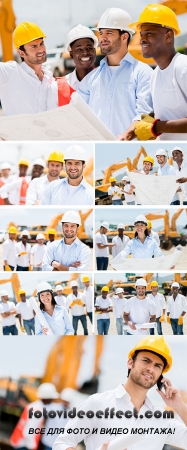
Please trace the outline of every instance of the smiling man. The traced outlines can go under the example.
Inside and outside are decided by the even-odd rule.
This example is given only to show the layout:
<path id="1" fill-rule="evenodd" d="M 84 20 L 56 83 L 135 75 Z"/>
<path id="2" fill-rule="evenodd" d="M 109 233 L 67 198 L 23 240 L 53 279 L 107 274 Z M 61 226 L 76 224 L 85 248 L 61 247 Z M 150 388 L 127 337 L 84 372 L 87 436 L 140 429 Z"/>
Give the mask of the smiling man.
<path id="1" fill-rule="evenodd" d="M 182 149 L 180 147 L 176 146 L 172 151 L 172 155 L 174 163 L 176 163 L 175 167 L 176 171 L 177 176 L 178 174 L 178 180 L 177 178 L 176 182 L 180 183 L 180 187 L 182 192 L 183 201 L 183 205 L 187 205 L 187 163 L 185 160 L 184 162 L 184 157 Z"/>

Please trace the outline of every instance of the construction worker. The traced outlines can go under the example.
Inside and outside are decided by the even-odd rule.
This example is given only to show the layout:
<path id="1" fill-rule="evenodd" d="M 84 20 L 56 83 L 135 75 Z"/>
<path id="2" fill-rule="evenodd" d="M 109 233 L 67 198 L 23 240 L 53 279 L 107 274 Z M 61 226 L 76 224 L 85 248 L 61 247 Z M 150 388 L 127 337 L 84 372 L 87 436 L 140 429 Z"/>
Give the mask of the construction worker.
<path id="1" fill-rule="evenodd" d="M 51 243 L 55 241 L 56 234 L 56 230 L 52 228 L 51 227 L 48 231 L 48 239 L 49 239 L 46 245 L 48 246 Z"/>
<path id="2" fill-rule="evenodd" d="M 158 149 L 156 152 L 156 155 L 157 161 L 159 165 L 158 172 L 158 176 L 171 175 L 176 175 L 176 169 L 167 162 L 167 154 L 166 150 L 162 149 Z M 172 200 L 171 205 L 180 205 L 180 201 L 178 193 L 175 193 L 175 194 Z M 177 192 L 177 187 L 176 190 Z"/>
<path id="3" fill-rule="evenodd" d="M 159 286 L 157 281 L 152 281 L 151 284 L 151 289 L 152 293 L 148 295 L 154 303 L 156 308 L 156 315 L 157 331 L 158 335 L 162 335 L 162 322 L 164 322 L 164 318 L 166 310 L 166 304 L 165 300 L 164 295 L 159 293 L 158 290 Z M 150 331 L 150 335 L 154 335 L 154 328 L 151 328 Z"/>
<path id="4" fill-rule="evenodd" d="M 17 230 L 15 226 L 10 226 L 8 230 L 9 235 L 8 239 L 3 242 L 2 247 L 2 257 L 4 265 L 4 267 L 3 265 L 4 271 L 14 271 L 14 270 L 16 266 L 17 253 L 16 252 L 16 246 Z"/>
<path id="5" fill-rule="evenodd" d="M 119 135 L 118 139 L 128 140 L 131 135 L 131 125 L 135 120 L 140 120 L 142 111 L 146 110 L 148 115 L 151 111 L 149 85 L 152 69 L 147 65 L 134 59 L 128 52 L 128 44 L 134 32 L 129 26 L 131 18 L 127 12 L 119 8 L 108 8 L 102 15 L 99 20 L 98 25 L 95 29 L 99 31 L 99 37 L 101 53 L 106 56 L 100 63 L 100 66 L 86 76 L 79 85 L 78 92 L 98 117 L 115 136 Z M 122 137 L 120 133 L 124 133 Z"/>
<path id="6" fill-rule="evenodd" d="M 187 433 L 187 407 L 183 402 L 178 390 L 172 386 L 171 381 L 164 375 L 169 371 L 172 366 L 172 354 L 169 346 L 163 336 L 152 336 L 141 339 L 129 352 L 127 365 L 128 369 L 128 379 L 114 389 L 92 395 L 81 405 L 81 411 L 93 411 L 93 409 L 98 412 L 90 418 L 85 414 L 84 419 L 80 419 L 81 415 L 77 414 L 75 418 L 68 421 L 64 433 L 59 435 L 53 446 L 53 450 L 60 450 L 69 448 L 76 448 L 78 443 L 82 441 L 82 421 L 84 421 L 84 429 L 88 428 L 88 432 L 84 438 L 85 447 L 91 450 L 99 448 L 106 450 L 107 445 L 103 444 L 109 439 L 103 431 L 105 429 L 119 430 L 119 423 L 123 422 L 126 427 L 126 435 L 123 434 L 124 444 L 117 445 L 117 440 L 122 439 L 122 436 L 117 436 L 111 432 L 109 438 L 112 448 L 135 448 L 139 450 L 143 448 L 150 448 L 153 450 L 162 450 L 165 444 L 186 449 Z M 153 388 L 153 396 L 161 397 L 161 402 L 167 406 L 167 409 L 172 410 L 179 416 L 180 420 L 171 419 L 171 415 L 163 417 L 164 409 L 157 404 L 153 404 L 147 393 L 153 386 L 157 387 L 156 392 Z M 142 429 L 146 431 L 146 447 L 145 444 L 145 436 L 139 436 Z M 69 433 L 69 429 L 76 429 L 80 430 L 77 434 Z M 156 410 L 160 412 L 160 419 L 156 418 L 154 413 Z M 128 414 L 128 420 L 123 417 L 124 412 Z M 93 434 L 93 429 L 98 429 L 98 432 Z M 133 414 L 136 410 L 137 414 Z M 155 430 L 157 434 L 153 434 Z M 164 425 L 165 433 L 163 430 Z"/>
<path id="7" fill-rule="evenodd" d="M 68 311 L 67 299 L 68 298 L 63 295 L 63 289 L 61 285 L 57 285 L 55 289 L 55 290 L 57 294 L 55 297 L 55 302 L 56 300 L 57 305 L 62 306 L 64 306 L 67 310 Z"/>
<path id="8" fill-rule="evenodd" d="M 112 177 L 110 177 L 109 181 L 111 184 L 111 185 L 108 190 L 108 194 L 111 200 L 113 205 L 123 205 L 122 199 L 121 198 L 122 194 L 122 190 L 121 189 L 116 183 L 116 178 Z"/>
<path id="9" fill-rule="evenodd" d="M 137 22 L 130 24 L 131 27 L 140 31 L 140 41 L 143 55 L 146 59 L 152 57 L 155 61 L 157 65 L 156 69 L 152 72 L 150 85 L 151 89 L 151 94 L 155 118 L 147 117 L 135 124 L 135 135 L 141 140 L 153 139 L 161 135 L 161 140 L 187 140 L 187 127 L 186 108 L 187 104 L 186 93 L 187 60 L 186 56 L 176 52 L 174 45 L 174 37 L 180 34 L 180 31 L 176 15 L 171 9 L 166 6 L 157 4 L 149 4 L 142 12 Z"/>
<path id="10" fill-rule="evenodd" d="M 124 311 L 124 320 L 128 327 L 127 331 L 127 335 L 142 334 L 149 335 L 149 328 L 141 327 L 143 328 L 136 328 L 136 324 L 152 323 L 156 321 L 156 310 L 155 303 L 151 300 L 149 296 L 146 296 L 146 291 L 147 283 L 145 279 L 141 278 L 136 281 L 135 287 L 136 285 L 136 296 L 131 297 L 125 304 Z"/>
<path id="11" fill-rule="evenodd" d="M 108 333 L 110 325 L 110 314 L 108 313 L 113 312 L 113 310 L 112 301 L 108 295 L 109 291 L 109 290 L 108 286 L 103 286 L 101 290 L 101 296 L 97 297 L 95 304 L 95 309 L 97 316 L 97 327 L 98 335 L 108 335 Z"/>
<path id="12" fill-rule="evenodd" d="M 17 312 L 20 325 L 20 328 L 23 333 L 27 332 L 27 335 L 35 335 L 35 318 L 34 320 L 35 313 L 30 305 L 30 303 L 28 299 L 26 299 L 26 291 L 23 289 L 19 289 L 18 293 L 20 297 L 20 302 L 17 303 L 16 308 L 16 312 Z M 22 321 L 23 319 L 23 323 L 22 325 Z"/>
<path id="13" fill-rule="evenodd" d="M 126 246 L 129 241 L 130 240 L 128 236 L 124 235 L 124 232 L 125 228 L 123 223 L 119 223 L 117 227 L 118 233 L 118 235 L 113 238 L 112 241 L 112 242 L 114 245 L 112 248 L 112 255 L 114 259 Z"/>
<path id="14" fill-rule="evenodd" d="M 82 281 L 84 285 L 85 288 L 83 292 L 84 300 L 84 302 L 86 306 L 86 311 L 88 316 L 91 323 L 92 325 L 93 321 L 93 299 L 94 297 L 93 286 L 90 285 L 90 277 L 88 276 L 83 276 Z"/>
<path id="15" fill-rule="evenodd" d="M 147 220 L 147 228 L 149 236 L 153 238 L 157 243 L 160 248 L 160 239 L 158 233 L 152 230 L 152 222 L 149 220 Z"/>
<path id="16" fill-rule="evenodd" d="M 11 170 L 11 166 L 9 162 L 3 162 L 1 165 L 0 170 L 1 174 L 0 181 L 0 188 L 3 184 L 7 184 L 6 183 L 11 181 L 15 176 L 16 175 L 10 175 Z"/>
<path id="17" fill-rule="evenodd" d="M 183 318 L 187 311 L 187 303 L 186 299 L 183 295 L 179 294 L 180 285 L 176 282 L 175 281 L 172 285 L 172 294 L 169 298 L 168 300 L 167 313 L 167 321 L 170 325 L 171 323 L 172 330 L 174 335 L 183 335 Z"/>
<path id="18" fill-rule="evenodd" d="M 176 173 L 179 178 L 175 181 L 178 183 L 180 183 L 180 188 L 182 192 L 183 204 L 183 205 L 187 205 L 187 162 L 185 161 L 184 160 L 183 152 L 181 148 L 177 146 L 172 150 L 172 155 L 174 163 L 176 163 L 175 167 L 176 169 Z"/>
<path id="19" fill-rule="evenodd" d="M 42 262 L 47 249 L 45 243 L 44 245 L 45 237 L 42 233 L 38 233 L 40 234 L 37 234 L 36 239 L 37 243 L 32 246 L 30 256 L 30 261 L 32 269 L 32 270 L 37 271 L 42 271 Z"/>
<path id="20" fill-rule="evenodd" d="M 92 186 L 88 183 L 86 181 L 83 176 L 83 171 L 85 167 L 85 163 L 87 159 L 86 151 L 80 145 L 74 144 L 66 149 L 64 157 L 66 171 L 68 176 L 63 179 L 58 180 L 50 184 L 47 188 L 43 193 L 42 198 L 40 202 L 41 205 L 75 205 L 79 204 L 86 205 L 93 205 L 94 201 L 94 190 Z"/>
<path id="21" fill-rule="evenodd" d="M 71 310 L 73 327 L 74 331 L 74 335 L 77 335 L 78 323 L 80 321 L 82 325 L 84 333 L 84 335 L 88 335 L 87 322 L 85 311 L 84 307 L 86 306 L 84 300 L 84 295 L 80 292 L 78 290 L 78 285 L 77 281 L 73 281 L 69 284 L 71 285 L 72 293 L 68 295 L 67 300 L 68 308 L 72 309 Z"/>
<path id="22" fill-rule="evenodd" d="M 26 175 L 29 166 L 29 162 L 25 159 L 21 159 L 18 164 L 19 168 L 19 176 L 11 182 L 7 184 L 0 189 L 0 194 L 3 199 L 5 204 L 9 205 L 13 204 L 18 205 L 24 205 L 26 202 L 26 195 L 29 184 L 33 179 L 41 176 L 45 167 L 45 163 L 43 159 L 39 158 L 34 160 L 31 175 Z"/>
<path id="23" fill-rule="evenodd" d="M 129 176 L 124 176 L 121 181 L 122 181 L 123 186 L 124 184 L 123 192 L 125 195 L 125 201 L 127 205 L 135 205 L 134 196 L 133 191 L 134 193 L 134 190 L 132 186 L 128 177 Z"/>
<path id="24" fill-rule="evenodd" d="M 100 228 L 99 233 L 98 231 L 95 235 L 95 254 L 96 258 L 97 270 L 107 270 L 108 266 L 109 258 L 109 253 L 108 248 L 112 247 L 116 244 L 112 243 L 108 243 L 106 234 L 109 229 L 109 225 L 108 222 L 102 222 Z"/>
<path id="25" fill-rule="evenodd" d="M 30 258 L 31 246 L 28 242 L 28 240 L 30 237 L 28 230 L 23 230 L 21 234 L 21 241 L 17 243 L 16 244 L 17 264 L 16 271 L 29 271 L 30 262 Z"/>
<path id="26" fill-rule="evenodd" d="M 13 302 L 8 301 L 9 298 L 8 293 L 5 289 L 0 292 L 1 299 L 0 308 L 0 312 L 2 328 L 3 335 L 18 335 L 18 330 L 16 326 L 15 314 L 17 314 L 15 306 Z"/>
<path id="27" fill-rule="evenodd" d="M 62 336 L 63 335 L 73 335 L 73 329 L 66 307 L 57 305 L 53 291 L 50 284 L 44 281 L 39 284 L 37 288 L 38 299 L 40 303 L 40 308 L 48 324 L 54 335 Z M 36 313 L 35 322 L 35 335 L 47 335 L 48 329 L 47 327 L 42 326 Z"/>
<path id="28" fill-rule="evenodd" d="M 45 35 L 38 25 L 28 22 L 22 22 L 14 29 L 13 40 L 14 46 L 22 60 L 21 65 L 14 61 L 10 61 L 6 63 L 0 63 L 0 95 L 3 111 L 3 115 L 32 114 L 48 110 L 47 101 L 48 92 L 53 79 L 52 73 L 41 65 L 46 61 L 46 50 L 44 42 Z"/>
<path id="29" fill-rule="evenodd" d="M 55 241 L 48 246 L 43 260 L 42 270 L 47 271 L 52 271 L 56 270 L 61 271 L 83 271 L 88 269 L 90 260 L 90 248 L 79 240 L 77 236 L 78 231 L 81 224 L 81 219 L 79 213 L 72 210 L 68 210 L 63 216 L 61 222 L 62 223 L 63 239 Z"/>
<path id="30" fill-rule="evenodd" d="M 120 288 L 120 287 L 116 289 L 115 293 L 112 293 L 107 296 L 112 300 L 112 301 L 114 305 L 114 313 L 116 321 L 116 326 L 117 334 L 119 335 L 123 335 L 123 314 L 125 306 L 126 301 L 127 301 L 124 297 L 124 292 L 123 288 Z"/>
<path id="31" fill-rule="evenodd" d="M 47 161 L 47 165 L 48 173 L 38 178 L 34 178 L 30 183 L 27 191 L 26 198 L 26 204 L 28 205 L 32 205 L 39 204 L 42 197 L 43 193 L 51 182 L 52 182 L 59 179 L 60 173 L 63 168 L 64 156 L 62 152 L 58 151 L 53 151 L 48 157 Z M 45 163 L 43 160 L 44 166 L 45 169 Z"/>

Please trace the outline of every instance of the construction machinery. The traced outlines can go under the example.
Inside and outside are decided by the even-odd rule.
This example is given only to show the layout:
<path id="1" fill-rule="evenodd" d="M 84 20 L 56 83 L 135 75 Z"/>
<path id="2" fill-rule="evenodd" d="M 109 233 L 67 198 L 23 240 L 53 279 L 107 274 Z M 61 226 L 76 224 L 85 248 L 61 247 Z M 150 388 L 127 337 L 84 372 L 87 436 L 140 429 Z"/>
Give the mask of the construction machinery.
<path id="1" fill-rule="evenodd" d="M 158 232 L 160 239 L 161 244 L 161 248 L 168 250 L 174 245 L 175 246 L 179 245 L 185 246 L 187 243 L 187 235 L 178 232 L 176 228 L 176 221 L 180 214 L 182 213 L 183 209 L 176 211 L 178 212 L 173 215 L 171 222 L 172 222 L 171 228 L 170 226 L 169 211 L 167 210 L 163 213 L 157 212 L 153 212 L 145 215 L 147 219 L 153 221 L 153 220 L 157 220 L 163 218 L 164 222 L 164 229 Z"/>
<path id="2" fill-rule="evenodd" d="M 16 21 L 15 23 L 16 18 L 14 13 L 12 4 L 12 0 L 0 0 L 0 37 L 2 48 L 2 58 L 3 62 L 8 62 L 6 61 L 14 60 L 13 47 L 12 38 L 13 32 L 16 26 Z"/>
<path id="3" fill-rule="evenodd" d="M 7 279 L 0 279 L 0 285 L 3 284 L 5 284 L 10 282 L 12 285 L 12 287 L 14 295 L 14 300 L 16 300 L 16 302 L 20 301 L 19 290 L 21 287 L 18 275 L 17 273 L 12 273 L 11 277 Z"/>
<path id="4" fill-rule="evenodd" d="M 183 275 L 180 273 L 176 273 L 174 274 L 174 278 L 173 280 L 165 281 L 162 284 L 162 286 L 164 290 L 165 295 L 167 295 L 171 294 L 172 287 L 171 289 L 171 287 L 173 282 L 178 282 L 180 286 L 180 293 L 181 291 L 182 295 L 187 296 L 187 273 L 183 274 Z"/>
<path id="5" fill-rule="evenodd" d="M 148 273 L 143 276 L 138 275 L 134 274 L 126 274 L 127 281 L 125 282 L 121 280 L 115 280 L 117 281 L 110 280 L 107 284 L 111 292 L 118 288 L 123 288 L 124 292 L 124 297 L 128 299 L 129 298 L 134 295 L 136 295 L 136 289 L 135 284 L 138 279 L 141 278 L 145 279 L 147 282 L 147 287 L 146 291 L 151 293 L 151 282 L 154 275 L 154 273 Z M 97 283 L 95 292 L 97 296 L 101 294 L 101 290 L 104 285 L 105 284 L 98 284 Z"/>

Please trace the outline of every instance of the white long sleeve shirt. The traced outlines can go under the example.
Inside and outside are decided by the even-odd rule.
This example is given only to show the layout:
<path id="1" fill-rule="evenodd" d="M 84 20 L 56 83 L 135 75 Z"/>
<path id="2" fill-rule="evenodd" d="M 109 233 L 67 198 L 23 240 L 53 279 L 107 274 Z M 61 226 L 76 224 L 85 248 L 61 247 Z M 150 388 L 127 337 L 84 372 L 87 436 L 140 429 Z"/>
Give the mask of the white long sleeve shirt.
<path id="1" fill-rule="evenodd" d="M 49 180 L 48 179 L 47 174 L 38 178 L 34 178 L 33 181 L 32 179 L 27 190 L 26 199 L 26 204 L 28 205 L 32 205 L 36 204 L 37 201 L 38 205 L 42 197 L 44 191 L 45 191 L 49 184 Z"/>
<path id="2" fill-rule="evenodd" d="M 82 293 L 78 292 L 78 295 L 76 296 L 72 293 L 68 295 L 67 300 L 67 306 L 71 308 L 71 312 L 72 316 L 78 316 L 85 315 L 85 307 L 80 305 L 75 304 L 74 306 L 70 306 L 73 301 L 76 301 L 81 300 L 84 304 L 84 297 Z"/>
<path id="3" fill-rule="evenodd" d="M 14 267 L 16 266 L 17 259 L 16 248 L 16 241 L 12 241 L 12 240 L 8 238 L 2 245 L 2 255 L 3 261 L 7 261 L 8 265 L 10 265 Z"/>
<path id="4" fill-rule="evenodd" d="M 2 313 L 9 312 L 10 312 L 16 309 L 14 303 L 9 301 L 8 301 L 5 303 L 1 302 L 0 305 L 0 316 Z M 15 325 L 16 324 L 15 315 L 11 314 L 11 315 L 5 318 L 2 315 L 1 317 L 2 327 Z"/>
<path id="5" fill-rule="evenodd" d="M 21 241 L 18 243 L 16 243 L 16 247 L 17 265 L 18 265 L 22 267 L 28 267 L 30 264 L 30 259 L 31 245 L 28 243 L 26 243 L 26 247 Z M 23 252 L 27 252 L 27 254 L 22 256 L 18 256 L 18 255 Z"/>
<path id="6" fill-rule="evenodd" d="M 20 194 L 21 186 L 23 179 L 23 177 L 19 177 L 17 178 L 9 183 L 8 183 L 0 188 L 0 195 L 2 199 L 8 198 L 9 202 L 14 205 L 19 205 L 20 203 Z M 29 184 L 31 180 L 31 176 L 26 176 L 24 177 L 27 183 Z"/>
<path id="7" fill-rule="evenodd" d="M 164 295 L 157 292 L 156 296 L 152 295 L 154 294 L 149 294 L 150 299 L 153 300 L 154 303 L 156 308 L 156 318 L 161 317 L 163 313 L 163 309 L 166 309 L 166 304 L 165 300 Z"/>
<path id="8" fill-rule="evenodd" d="M 125 305 L 124 310 L 125 313 L 129 313 L 129 320 L 133 322 L 134 323 L 146 323 L 150 322 L 150 320 L 151 316 L 156 314 L 156 308 L 154 302 L 148 297 L 142 300 L 139 300 L 136 296 L 129 298 Z M 129 327 L 128 327 L 127 331 L 131 334 L 135 335 L 133 334 L 149 335 L 149 329 L 138 329 L 134 330 Z"/>
<path id="9" fill-rule="evenodd" d="M 179 294 L 177 296 L 174 301 L 173 295 L 169 297 L 168 301 L 168 305 L 167 312 L 170 313 L 170 318 L 174 319 L 178 319 L 181 315 L 183 311 L 187 312 L 187 301 L 185 297 L 183 295 Z"/>
<path id="10" fill-rule="evenodd" d="M 114 259 L 121 251 L 125 249 L 126 246 L 130 239 L 129 238 L 129 237 L 124 235 L 123 237 L 123 241 L 118 235 L 112 239 L 112 243 L 116 244 L 114 245 L 116 246 L 112 247 L 112 255 Z"/>
<path id="11" fill-rule="evenodd" d="M 88 288 L 85 288 L 83 292 L 84 302 L 85 303 L 87 312 L 92 312 L 93 310 L 93 304 L 94 300 L 93 295 L 93 286 L 89 286 Z"/>

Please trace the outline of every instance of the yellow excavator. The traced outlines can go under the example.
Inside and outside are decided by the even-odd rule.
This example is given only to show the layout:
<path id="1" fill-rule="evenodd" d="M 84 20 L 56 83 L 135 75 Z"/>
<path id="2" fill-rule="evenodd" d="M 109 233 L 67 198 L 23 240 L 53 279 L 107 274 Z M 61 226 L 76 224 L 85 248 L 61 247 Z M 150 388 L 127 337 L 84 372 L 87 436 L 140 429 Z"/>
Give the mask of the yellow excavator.
<path id="1" fill-rule="evenodd" d="M 17 302 L 20 301 L 19 290 L 21 287 L 19 278 L 17 273 L 12 273 L 11 277 L 7 279 L 0 279 L 0 285 L 3 284 L 9 283 L 9 281 L 12 285 L 12 289 L 13 289 L 14 296 Z"/>
<path id="2" fill-rule="evenodd" d="M 121 280 L 115 280 L 117 281 L 109 280 L 108 284 L 107 285 L 111 291 L 111 292 L 120 287 L 124 289 L 124 296 L 129 299 L 133 294 L 134 296 L 136 291 L 135 287 L 135 284 L 138 278 L 144 278 L 147 282 L 147 291 L 151 291 L 151 287 L 150 284 L 152 280 L 154 273 L 148 273 L 143 276 L 139 276 L 134 274 L 126 274 L 127 281 L 125 282 Z M 105 285 L 103 284 L 97 284 L 96 289 L 96 296 L 100 295 L 101 293 L 101 288 Z"/>
<path id="3" fill-rule="evenodd" d="M 160 238 L 161 244 L 161 248 L 168 250 L 174 245 L 179 245 L 185 246 L 187 243 L 187 237 L 184 233 L 179 233 L 176 228 L 176 221 L 180 214 L 182 213 L 183 209 L 179 209 L 173 216 L 171 220 L 172 223 L 170 227 L 170 222 L 169 211 L 165 209 L 165 213 L 156 212 L 152 212 L 148 214 L 145 214 L 145 215 L 147 219 L 152 221 L 160 219 L 164 219 L 164 229 L 158 232 Z"/>
<path id="4" fill-rule="evenodd" d="M 13 47 L 12 38 L 13 32 L 16 26 L 16 21 L 15 23 L 16 18 L 13 9 L 12 0 L 0 0 L 0 37 L 2 49 L 2 58 L 3 62 L 8 62 L 6 61 L 14 60 Z"/>
<path id="5" fill-rule="evenodd" d="M 187 274 L 186 272 L 183 276 L 181 273 L 176 273 L 174 274 L 174 278 L 173 280 L 165 281 L 162 284 L 162 286 L 164 290 L 165 295 L 167 295 L 171 294 L 171 287 L 173 282 L 178 282 L 180 285 L 180 291 L 183 295 L 187 296 Z"/>

